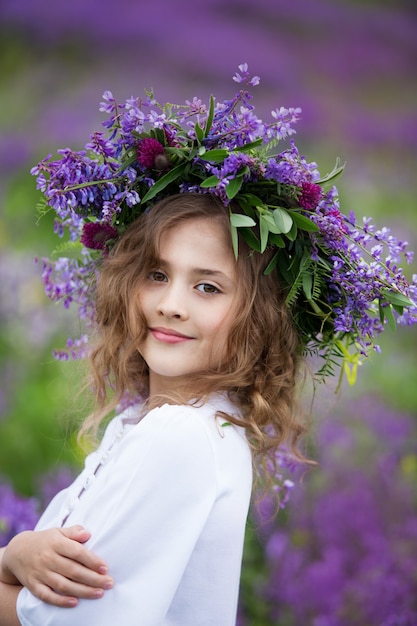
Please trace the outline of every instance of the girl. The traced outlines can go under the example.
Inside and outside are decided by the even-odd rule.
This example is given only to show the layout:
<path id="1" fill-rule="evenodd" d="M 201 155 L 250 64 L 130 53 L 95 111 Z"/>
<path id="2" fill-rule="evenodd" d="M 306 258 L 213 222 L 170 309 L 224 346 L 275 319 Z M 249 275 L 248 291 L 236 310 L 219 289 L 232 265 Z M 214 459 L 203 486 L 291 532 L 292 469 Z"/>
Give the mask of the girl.
<path id="1" fill-rule="evenodd" d="M 244 531 L 252 484 L 251 458 L 248 439 L 257 453 L 286 440 L 296 442 L 301 430 L 292 415 L 295 379 L 299 360 L 299 342 L 274 274 L 264 275 L 269 255 L 250 254 L 243 241 L 237 262 L 232 249 L 228 208 L 209 195 L 181 194 L 162 201 L 134 222 L 103 265 L 97 291 L 97 336 L 92 361 L 95 383 L 103 414 L 108 412 L 105 387 L 110 379 L 115 395 L 112 405 L 130 392 L 147 399 L 111 421 L 97 451 L 87 458 L 84 470 L 71 487 L 54 498 L 34 532 L 16 536 L 3 555 L 3 581 L 26 586 L 18 596 L 17 612 L 21 624 L 45 626 L 49 624 L 125 624 L 232 625 L 235 621 Z M 46 542 L 48 552 L 40 570 L 37 561 Z M 99 559 L 89 553 L 80 543 L 89 537 L 88 547 Z M 268 440 L 261 433 L 267 424 L 272 428 Z M 43 530 L 66 525 L 63 533 Z M 110 577 L 103 574 L 108 563 Z M 60 607 L 76 606 L 68 612 Z M 98 603 L 90 599 L 103 596 Z"/>
<path id="2" fill-rule="evenodd" d="M 297 445 L 304 429 L 295 409 L 295 389 L 304 354 L 314 355 L 320 360 L 319 379 L 333 373 L 339 358 L 352 383 L 360 357 L 375 347 L 375 339 L 387 322 L 412 323 L 416 321 L 416 279 L 408 286 L 399 263 L 407 248 L 385 229 L 376 232 L 368 219 L 362 230 L 340 212 L 333 180 L 343 167 L 321 178 L 315 163 L 307 163 L 294 145 L 274 156 L 270 149 L 291 133 L 300 109 L 276 108 L 268 125 L 255 116 L 248 91 L 242 88 L 234 99 L 205 106 L 196 98 L 183 105 L 157 105 L 152 92 L 118 106 L 110 92 L 105 93 L 101 109 L 109 114 L 109 138 L 94 132 L 84 151 L 62 150 L 58 161 L 43 160 L 34 170 L 48 206 L 56 212 L 56 232 L 67 230 L 81 255 L 44 262 L 44 280 L 48 295 L 69 305 L 74 300 L 94 332 L 89 352 L 97 409 L 82 431 L 96 433 L 112 410 L 134 399 L 106 428 L 98 449 L 88 456 L 82 474 L 50 503 L 35 531 L 18 534 L 1 553 L 0 573 L 1 626 L 91 625 L 192 626 L 232 626 L 235 621 L 244 531 L 252 485 L 252 460 L 271 487 L 282 444 L 301 458 Z M 259 83 L 243 64 L 234 79 L 251 87 Z M 83 352 L 82 341 L 69 342 L 70 353 Z M 371 263 L 362 258 L 369 244 Z M 386 264 L 382 259 L 384 244 L 388 251 Z"/>

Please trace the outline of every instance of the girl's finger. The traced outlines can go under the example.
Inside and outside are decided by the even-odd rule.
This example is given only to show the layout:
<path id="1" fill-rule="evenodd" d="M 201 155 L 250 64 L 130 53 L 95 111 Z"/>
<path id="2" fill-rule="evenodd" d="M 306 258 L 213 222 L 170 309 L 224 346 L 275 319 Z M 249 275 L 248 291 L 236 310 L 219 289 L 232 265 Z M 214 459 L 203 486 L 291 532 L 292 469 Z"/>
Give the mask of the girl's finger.
<path id="1" fill-rule="evenodd" d="M 104 594 L 104 589 L 80 583 L 57 574 L 53 574 L 50 578 L 47 589 L 58 596 L 66 598 L 66 602 L 70 601 L 72 598 L 95 599 L 100 599 Z M 112 581 L 110 581 L 105 585 L 106 589 L 111 589 L 113 585 Z"/>
<path id="2" fill-rule="evenodd" d="M 63 608 L 72 608 L 78 605 L 78 601 L 77 597 L 64 595 L 58 593 L 46 585 L 38 584 L 31 590 L 34 595 L 44 602 L 51 605 Z"/>
<path id="3" fill-rule="evenodd" d="M 67 579 L 80 584 L 97 589 L 107 589 L 111 588 L 113 584 L 113 580 L 110 576 L 101 574 L 82 564 L 73 560 L 63 557 L 56 565 L 54 570 Z"/>
<path id="4" fill-rule="evenodd" d="M 62 546 L 60 553 L 62 556 L 81 564 L 87 568 L 101 574 L 106 574 L 108 570 L 108 567 L 105 561 L 90 551 L 80 543 L 70 541 Z"/>

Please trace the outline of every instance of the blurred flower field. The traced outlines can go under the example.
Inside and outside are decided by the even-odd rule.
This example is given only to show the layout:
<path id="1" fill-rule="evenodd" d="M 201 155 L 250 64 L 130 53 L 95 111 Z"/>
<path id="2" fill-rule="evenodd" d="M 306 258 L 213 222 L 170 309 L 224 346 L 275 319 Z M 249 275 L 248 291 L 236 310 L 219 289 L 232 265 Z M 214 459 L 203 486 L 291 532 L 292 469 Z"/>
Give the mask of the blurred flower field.
<path id="1" fill-rule="evenodd" d="M 317 160 L 323 173 L 331 170 L 337 156 L 348 163 L 339 185 L 343 211 L 373 217 L 417 250 L 417 81 L 417 15 L 412 1 L 300 0 L 288 4 L 285 0 L 208 0 L 203 4 L 182 0 L 162 0 L 157 6 L 147 0 L 74 0 L 70 3 L 22 0 L 2 0 L 0 10 L 0 544 L 25 527 L 31 527 L 54 492 L 69 482 L 83 458 L 76 444 L 76 428 L 88 409 L 88 399 L 76 395 L 84 374 L 78 363 L 53 361 L 52 348 L 62 347 L 66 337 L 80 334 L 74 314 L 46 301 L 40 278 L 42 264 L 33 260 L 50 253 L 56 244 L 50 216 L 36 222 L 36 207 L 39 197 L 29 170 L 38 160 L 62 147 L 81 149 L 92 130 L 99 129 L 102 118 L 97 108 L 104 90 L 111 89 L 118 100 L 143 93 L 143 88 L 153 88 L 161 100 L 207 99 L 212 91 L 220 98 L 230 97 L 230 80 L 238 64 L 246 61 L 253 73 L 262 76 L 256 98 L 257 113 L 265 117 L 278 106 L 300 106 L 303 111 L 295 139 L 309 160 Z M 320 390 L 314 404 L 314 423 L 310 451 L 320 465 L 301 477 L 292 477 L 296 484 L 288 506 L 272 523 L 268 515 L 268 500 L 252 513 L 247 532 L 239 616 L 239 626 L 417 626 L 417 372 L 416 329 L 404 328 L 384 334 L 381 356 L 376 354 L 361 366 L 357 386 L 344 386 L 337 397 L 330 388 Z M 417 259 L 408 270 L 417 273 Z"/>

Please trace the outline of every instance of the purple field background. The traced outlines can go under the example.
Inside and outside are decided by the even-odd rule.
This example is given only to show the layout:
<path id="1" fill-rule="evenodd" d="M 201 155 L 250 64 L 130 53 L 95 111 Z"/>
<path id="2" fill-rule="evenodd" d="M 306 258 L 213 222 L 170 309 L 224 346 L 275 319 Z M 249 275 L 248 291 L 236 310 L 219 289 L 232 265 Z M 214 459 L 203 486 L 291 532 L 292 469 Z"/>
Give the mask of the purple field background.
<path id="1" fill-rule="evenodd" d="M 35 207 L 38 197 L 29 169 L 40 159 L 64 146 L 80 150 L 103 119 L 97 108 L 103 92 L 109 88 L 120 102 L 151 87 L 160 101 L 180 102 L 196 96 L 206 101 L 212 92 L 219 100 L 233 96 L 238 87 L 231 79 L 239 63 L 247 62 L 252 73 L 261 76 L 260 86 L 254 89 L 256 112 L 266 119 L 277 106 L 300 106 L 303 112 L 295 140 L 308 159 L 317 161 L 323 174 L 331 170 L 337 156 L 348 164 L 339 185 L 343 210 L 374 216 L 378 225 L 385 224 L 417 250 L 417 9 L 414 0 L 170 0 L 0 0 L 0 543 L 36 521 L 40 509 L 56 489 L 66 484 L 80 461 L 74 437 L 80 410 L 71 407 L 76 383 L 71 364 L 52 362 L 51 348 L 62 345 L 76 321 L 46 301 L 34 256 L 48 254 L 56 244 L 48 218 L 36 225 Z M 331 385 L 318 395 L 312 452 L 321 466 L 308 474 L 275 524 L 258 527 L 255 519 L 248 528 L 242 583 L 240 625 L 250 626 L 417 626 L 417 503 L 416 498 L 417 330 L 403 329 L 382 339 L 383 353 L 361 368 L 359 384 L 335 397 Z"/>
<path id="2" fill-rule="evenodd" d="M 153 87 L 160 100 L 182 100 L 196 95 L 206 100 L 212 91 L 220 98 L 230 96 L 234 87 L 230 80 L 238 64 L 244 62 L 262 79 L 257 98 L 258 110 L 267 115 L 274 106 L 301 106 L 303 110 L 298 142 L 310 147 L 312 155 L 325 151 L 325 164 L 330 166 L 336 155 L 348 160 L 348 177 L 359 179 L 364 184 L 388 184 L 390 188 L 412 183 L 416 152 L 417 128 L 416 104 L 417 30 L 416 10 L 411 2 L 344 2 L 340 0 L 256 0 L 161 1 L 156 4 L 148 0 L 77 0 L 51 3 L 47 0 L 2 0 L 0 7 L 3 59 L 0 161 L 8 174 L 47 151 L 64 144 L 81 145 L 94 125 L 100 123 L 97 105 L 104 90 L 110 88 L 118 99 L 143 93 L 143 87 Z"/>

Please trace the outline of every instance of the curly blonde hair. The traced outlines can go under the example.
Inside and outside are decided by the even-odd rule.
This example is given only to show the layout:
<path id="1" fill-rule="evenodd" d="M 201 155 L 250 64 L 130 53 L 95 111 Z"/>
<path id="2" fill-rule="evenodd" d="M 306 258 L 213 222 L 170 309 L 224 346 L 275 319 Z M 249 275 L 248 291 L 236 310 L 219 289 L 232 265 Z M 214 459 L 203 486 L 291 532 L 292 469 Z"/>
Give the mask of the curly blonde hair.
<path id="1" fill-rule="evenodd" d="M 276 271 L 266 275 L 264 271 L 273 253 L 268 250 L 262 254 L 255 252 L 239 236 L 239 253 L 237 264 L 239 305 L 228 339 L 225 359 L 215 367 L 193 378 L 192 397 L 202 401 L 211 393 L 223 390 L 241 408 L 242 419 L 227 415 L 228 421 L 245 427 L 254 454 L 269 459 L 274 457 L 274 452 L 284 443 L 297 454 L 297 444 L 305 428 L 297 414 L 296 397 L 298 375 L 302 361 L 299 340 Z M 218 199 L 208 194 L 187 193 L 169 197 L 156 204 L 132 223 L 102 265 L 96 287 L 96 331 L 90 358 L 92 382 L 97 402 L 97 410 L 84 424 L 82 431 L 96 430 L 102 419 L 128 395 L 148 398 L 149 374 L 147 365 L 137 348 L 146 335 L 147 327 L 136 298 L 142 283 L 158 263 L 160 238 L 162 233 L 187 220 L 199 218 L 217 220 L 223 227 L 231 246 L 229 211 Z M 235 206 L 232 211 L 238 212 L 240 208 Z"/>

